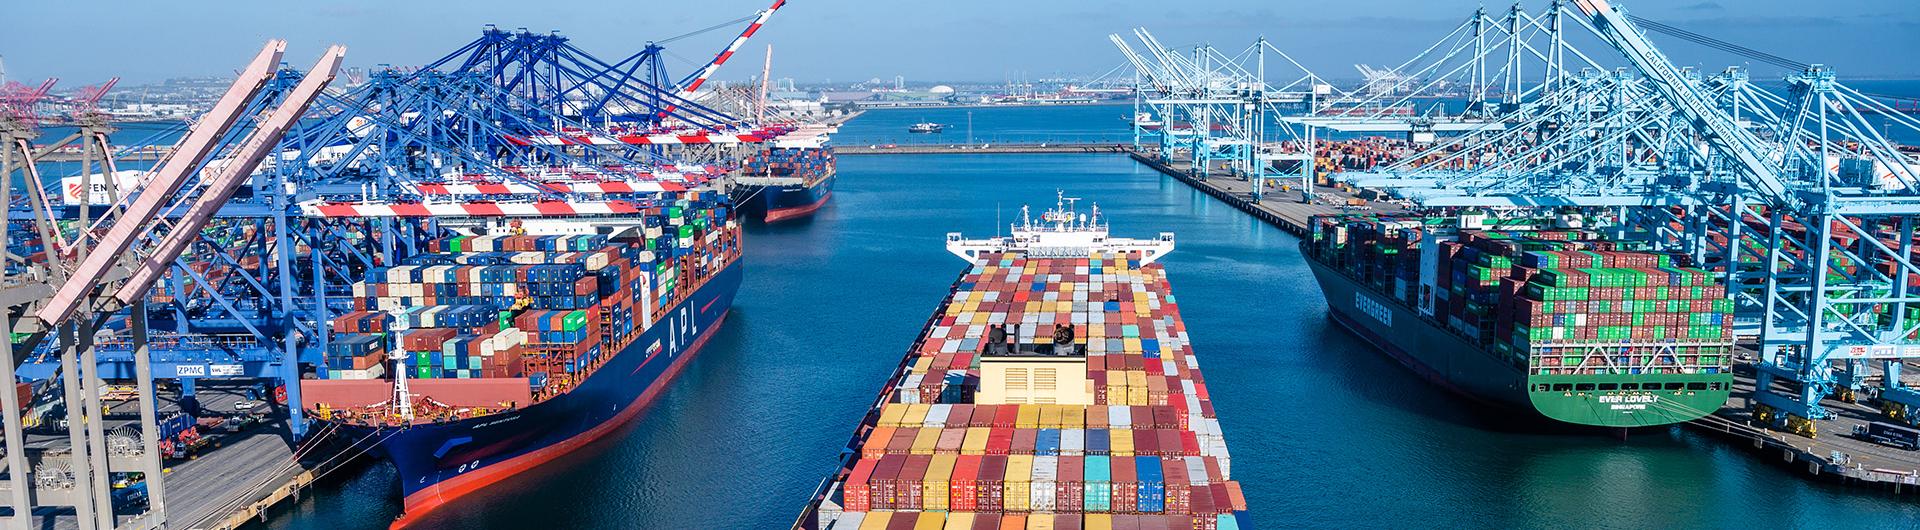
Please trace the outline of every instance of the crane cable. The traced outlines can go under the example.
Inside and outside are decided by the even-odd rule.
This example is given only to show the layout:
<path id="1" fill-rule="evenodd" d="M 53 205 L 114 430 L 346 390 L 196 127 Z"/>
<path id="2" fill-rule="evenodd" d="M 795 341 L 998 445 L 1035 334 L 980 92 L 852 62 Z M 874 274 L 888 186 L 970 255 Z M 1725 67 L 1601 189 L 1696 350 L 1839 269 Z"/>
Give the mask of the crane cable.
<path id="1" fill-rule="evenodd" d="M 1809 64 L 1710 37 L 1652 20 L 1628 14 L 1628 19 L 1638 25 L 1654 31 L 1743 57 L 1789 70 L 1806 70 Z"/>

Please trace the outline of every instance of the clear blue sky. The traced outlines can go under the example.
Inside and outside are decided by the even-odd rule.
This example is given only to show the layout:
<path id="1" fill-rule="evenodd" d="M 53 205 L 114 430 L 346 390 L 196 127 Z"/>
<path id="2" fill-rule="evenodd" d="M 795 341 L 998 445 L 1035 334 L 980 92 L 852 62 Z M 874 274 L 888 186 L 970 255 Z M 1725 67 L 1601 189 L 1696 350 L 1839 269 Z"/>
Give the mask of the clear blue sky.
<path id="1" fill-rule="evenodd" d="M 902 75 L 911 80 L 996 81 L 1023 73 L 1031 79 L 1058 73 L 1096 75 L 1122 62 L 1104 35 L 1145 25 L 1170 46 L 1205 42 L 1236 49 L 1262 34 L 1327 77 L 1354 77 L 1352 63 L 1395 64 L 1425 47 L 1467 16 L 1479 2 L 1448 0 L 1184 1 L 1090 0 L 792 0 L 718 77 L 741 80 L 757 75 L 765 43 L 775 44 L 775 77 L 843 82 Z M 562 31 L 583 48 L 603 57 L 622 57 L 652 39 L 676 35 L 752 13 L 769 0 L 629 1 L 586 0 L 441 2 L 420 0 L 280 1 L 85 1 L 9 0 L 0 47 L 10 79 L 60 76 L 66 89 L 118 75 L 133 83 L 176 76 L 226 74 L 239 66 L 268 37 L 289 39 L 288 61 L 305 66 L 330 42 L 349 45 L 349 65 L 416 64 L 434 59 L 473 38 L 483 24 Z M 1634 14 L 1797 60 L 1833 64 L 1843 76 L 1920 77 L 1920 4 L 1909 0 L 1615 0 Z M 679 75 L 712 56 L 738 29 L 731 28 L 674 43 L 668 68 Z M 1678 62 L 1718 68 L 1736 59 L 1654 35 Z M 1504 10 L 1510 3 L 1488 2 L 1489 10 Z M 1526 4 L 1536 12 L 1547 3 L 1535 0 Z"/>

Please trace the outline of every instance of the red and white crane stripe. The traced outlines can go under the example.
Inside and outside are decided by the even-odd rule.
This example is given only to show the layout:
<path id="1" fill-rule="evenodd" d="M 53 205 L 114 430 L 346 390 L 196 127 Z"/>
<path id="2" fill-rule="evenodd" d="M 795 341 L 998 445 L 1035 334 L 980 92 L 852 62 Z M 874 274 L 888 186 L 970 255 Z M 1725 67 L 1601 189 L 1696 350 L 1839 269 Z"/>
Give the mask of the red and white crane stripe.
<path id="1" fill-rule="evenodd" d="M 787 0 L 775 0 L 771 7 L 759 13 L 758 17 L 711 62 L 703 68 L 699 74 L 681 90 L 681 95 L 686 98 L 693 93 L 753 35 L 760 29 L 773 14 L 785 4 Z"/>
<path id="2" fill-rule="evenodd" d="M 629 201 L 550 201 L 523 203 L 489 203 L 485 202 L 451 203 L 330 202 L 315 200 L 299 204 L 303 216 L 322 218 L 377 217 L 381 218 L 450 217 L 554 217 L 638 214 L 643 211 Z"/>
<path id="3" fill-rule="evenodd" d="M 666 181 L 646 182 L 600 182 L 548 183 L 544 184 L 548 191 L 556 193 L 629 193 L 680 192 L 688 188 L 682 183 Z M 534 186 L 521 183 L 477 183 L 473 184 L 420 184 L 415 187 L 422 195 L 437 196 L 516 195 L 531 195 L 543 192 Z"/>

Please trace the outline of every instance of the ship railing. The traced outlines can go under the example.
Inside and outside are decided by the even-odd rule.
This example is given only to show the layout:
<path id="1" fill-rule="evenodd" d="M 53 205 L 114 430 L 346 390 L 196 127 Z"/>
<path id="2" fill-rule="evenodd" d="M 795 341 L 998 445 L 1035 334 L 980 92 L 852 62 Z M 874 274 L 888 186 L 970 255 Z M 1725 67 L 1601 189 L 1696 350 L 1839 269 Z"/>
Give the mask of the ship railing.
<path id="1" fill-rule="evenodd" d="M 1581 342 L 1534 344 L 1529 353 L 1529 369 L 1535 375 L 1569 375 L 1590 373 L 1613 374 L 1632 374 L 1636 369 L 1644 373 L 1701 374 L 1713 369 L 1720 373 L 1730 373 L 1733 344 L 1730 340 L 1695 340 L 1653 341 Z M 1580 358 L 1577 363 L 1567 364 L 1560 360 L 1570 357 Z M 1715 362 L 1698 362 L 1701 357 L 1717 357 Z M 1700 350 L 1693 353 L 1682 353 L 1680 348 L 1695 348 Z M 1551 357 L 1556 363 L 1545 362 Z"/>

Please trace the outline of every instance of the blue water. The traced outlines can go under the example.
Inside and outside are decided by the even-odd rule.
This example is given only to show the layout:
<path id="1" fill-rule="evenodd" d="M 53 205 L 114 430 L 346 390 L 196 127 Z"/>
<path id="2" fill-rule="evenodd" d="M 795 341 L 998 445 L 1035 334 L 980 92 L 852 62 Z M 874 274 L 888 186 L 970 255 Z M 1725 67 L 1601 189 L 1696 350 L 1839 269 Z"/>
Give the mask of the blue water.
<path id="1" fill-rule="evenodd" d="M 627 431 L 533 474 L 518 477 L 423 522 L 426 528 L 772 528 L 789 525 L 818 481 L 835 467 L 836 451 L 964 264 L 941 250 L 944 233 L 991 234 L 997 209 L 1008 221 L 1022 202 L 1046 203 L 1057 187 L 1098 202 L 1123 236 L 1176 231 L 1179 248 L 1165 261 L 1234 454 L 1234 468 L 1262 525 L 1332 527 L 1894 528 L 1920 526 L 1920 506 L 1883 494 L 1812 484 L 1714 440 L 1676 429 L 1642 434 L 1623 441 L 1604 436 L 1515 432 L 1412 375 L 1326 319 L 1325 306 L 1290 236 L 1118 155 L 899 155 L 843 157 L 835 198 L 809 222 L 748 228 L 748 276 L 733 316 L 660 400 Z M 391 472 L 379 464 L 305 498 L 270 528 L 326 530 L 381 527 L 398 512 Z"/>
<path id="2" fill-rule="evenodd" d="M 873 109 L 841 127 L 833 139 L 837 145 L 860 146 L 885 144 L 912 145 L 967 144 L 969 116 L 972 124 L 972 143 L 1132 143 L 1132 134 L 1128 125 L 1133 114 L 1132 103 L 1123 104 L 904 109 Z M 908 127 L 921 121 L 946 125 L 943 133 L 908 133 Z"/>

